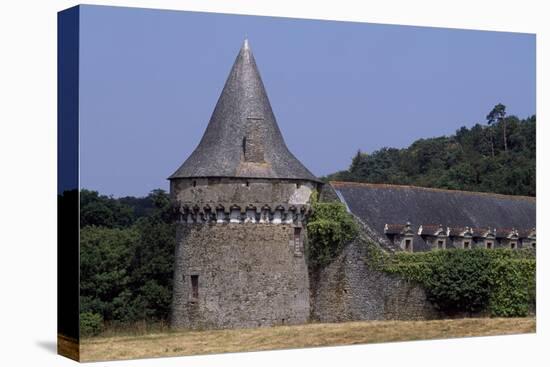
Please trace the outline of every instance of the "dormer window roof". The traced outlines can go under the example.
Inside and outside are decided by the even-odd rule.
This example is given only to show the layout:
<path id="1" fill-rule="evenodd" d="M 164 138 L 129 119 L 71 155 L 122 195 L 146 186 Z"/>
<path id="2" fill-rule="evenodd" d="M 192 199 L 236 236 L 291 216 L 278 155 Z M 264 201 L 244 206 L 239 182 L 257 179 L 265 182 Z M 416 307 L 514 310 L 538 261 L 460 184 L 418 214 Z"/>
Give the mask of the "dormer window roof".
<path id="1" fill-rule="evenodd" d="M 517 230 L 513 228 L 497 228 L 496 231 L 496 237 L 498 238 L 511 239 L 517 239 L 519 238 L 519 234 Z"/>
<path id="2" fill-rule="evenodd" d="M 404 223 L 406 224 L 385 224 L 384 229 L 384 233 L 388 235 L 408 235 L 412 236 L 416 233 L 412 230 L 411 223 L 409 222 Z"/>
<path id="3" fill-rule="evenodd" d="M 418 231 L 418 235 L 423 236 L 448 236 L 449 234 L 449 228 L 442 225 L 440 225 L 424 224 L 420 226 Z"/>
<path id="4" fill-rule="evenodd" d="M 474 233 L 471 227 L 465 226 L 461 227 L 449 227 L 449 236 L 452 237 L 473 237 Z"/>
<path id="5" fill-rule="evenodd" d="M 480 238 L 495 238 L 496 236 L 496 229 L 492 228 L 472 228 L 473 237 Z"/>

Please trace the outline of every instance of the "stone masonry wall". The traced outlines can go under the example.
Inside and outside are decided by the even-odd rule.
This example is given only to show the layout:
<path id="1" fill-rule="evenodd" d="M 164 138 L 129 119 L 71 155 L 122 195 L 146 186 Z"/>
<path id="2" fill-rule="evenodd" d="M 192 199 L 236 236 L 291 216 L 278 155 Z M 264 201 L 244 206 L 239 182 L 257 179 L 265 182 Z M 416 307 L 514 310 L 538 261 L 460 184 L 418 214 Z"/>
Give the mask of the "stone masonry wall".
<path id="1" fill-rule="evenodd" d="M 297 249 L 294 240 L 295 226 L 284 224 L 223 223 L 225 224 L 182 224 L 178 225 L 174 285 L 174 294 L 172 310 L 172 326 L 176 328 L 220 328 L 253 327 L 287 324 L 298 324 L 308 322 L 310 308 L 308 271 L 302 249 Z M 198 294 L 193 295 L 192 276 L 198 276 Z"/>
<path id="2" fill-rule="evenodd" d="M 419 286 L 399 277 L 371 269 L 365 262 L 366 250 L 360 243 L 351 243 L 345 247 L 343 251 L 333 262 L 323 269 L 311 275 L 311 318 L 316 321 L 327 322 L 337 322 L 359 320 L 386 320 L 391 319 L 406 320 L 439 318 L 439 314 L 427 300 L 423 289 Z"/>
<path id="3" fill-rule="evenodd" d="M 209 205 L 213 208 L 221 204 L 227 211 L 233 204 L 244 209 L 251 204 L 259 210 L 264 205 L 276 206 L 281 205 L 286 208 L 292 205 L 301 206 L 308 204 L 311 193 L 318 185 L 308 181 L 263 179 L 207 178 L 197 178 L 195 179 L 182 179 L 172 180 L 170 192 L 173 201 L 182 205 L 197 206 L 202 210 L 205 205 Z"/>

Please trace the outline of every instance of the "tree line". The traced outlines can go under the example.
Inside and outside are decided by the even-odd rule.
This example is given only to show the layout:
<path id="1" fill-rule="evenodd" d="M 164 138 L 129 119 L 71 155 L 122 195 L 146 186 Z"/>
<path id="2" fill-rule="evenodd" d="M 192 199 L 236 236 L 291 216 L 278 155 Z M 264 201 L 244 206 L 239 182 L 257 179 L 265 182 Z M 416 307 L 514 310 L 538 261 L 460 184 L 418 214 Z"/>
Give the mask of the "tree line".
<path id="1" fill-rule="evenodd" d="M 401 149 L 385 147 L 370 154 L 359 151 L 353 158 L 349 168 L 326 176 L 324 180 L 336 180 L 411 185 L 438 188 L 500 193 L 502 194 L 536 196 L 536 115 L 523 119 L 507 114 L 505 106 L 499 103 L 488 113 L 485 124 L 476 123 L 472 128 L 462 127 L 453 135 L 417 140 L 408 147 Z"/>
<path id="2" fill-rule="evenodd" d="M 175 241 L 175 229 L 172 219 L 169 196 L 164 190 L 154 190 L 145 198 L 124 197 L 119 199 L 102 195 L 94 191 L 80 190 L 80 300 L 81 334 L 88 335 L 100 332 L 104 323 L 119 324 L 126 324 L 138 321 L 160 322 L 168 320 L 171 300 Z"/>

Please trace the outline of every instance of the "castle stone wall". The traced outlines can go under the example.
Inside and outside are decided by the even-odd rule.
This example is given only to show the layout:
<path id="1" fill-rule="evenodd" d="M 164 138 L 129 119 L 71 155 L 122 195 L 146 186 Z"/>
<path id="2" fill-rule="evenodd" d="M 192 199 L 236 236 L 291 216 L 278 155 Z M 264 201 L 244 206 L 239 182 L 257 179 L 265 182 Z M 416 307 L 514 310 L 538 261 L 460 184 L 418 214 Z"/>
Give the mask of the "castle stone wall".
<path id="1" fill-rule="evenodd" d="M 419 286 L 400 277 L 374 270 L 365 263 L 366 249 L 359 243 L 351 243 L 345 247 L 343 251 L 333 262 L 323 269 L 311 275 L 311 318 L 316 321 L 327 322 L 336 322 L 360 320 L 386 320 L 390 319 L 407 320 L 439 318 L 439 314 L 427 300 L 424 290 Z"/>
<path id="2" fill-rule="evenodd" d="M 255 327 L 289 324 L 307 323 L 310 309 L 308 272 L 302 249 L 297 249 L 294 240 L 294 226 L 285 224 L 224 223 L 226 224 L 178 224 L 172 315 L 172 326 L 176 328 L 220 328 Z M 198 276 L 195 280 L 198 286 L 194 293 L 192 276 Z"/>
<path id="3" fill-rule="evenodd" d="M 282 205 L 286 207 L 293 205 L 305 205 L 308 201 L 317 184 L 308 181 L 290 180 L 226 178 L 198 178 L 194 179 L 176 179 L 171 181 L 171 188 L 172 200 L 182 205 L 197 206 L 202 210 L 205 205 L 213 207 L 220 205 L 227 210 L 234 205 L 244 208 L 250 205 L 260 208 L 264 205 Z"/>

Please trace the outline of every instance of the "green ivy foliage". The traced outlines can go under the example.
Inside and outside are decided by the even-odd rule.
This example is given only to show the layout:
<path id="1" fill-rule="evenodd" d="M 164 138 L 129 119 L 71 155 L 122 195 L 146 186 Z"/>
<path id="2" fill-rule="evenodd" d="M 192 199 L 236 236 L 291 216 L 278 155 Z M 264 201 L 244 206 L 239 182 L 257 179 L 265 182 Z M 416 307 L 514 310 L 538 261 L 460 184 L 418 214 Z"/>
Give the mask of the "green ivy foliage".
<path id="1" fill-rule="evenodd" d="M 490 276 L 493 290 L 490 300 L 490 310 L 493 315 L 505 317 L 514 316 L 524 316 L 528 314 L 530 310 L 536 308 L 536 262 L 534 256 L 531 258 L 524 258 L 512 256 L 512 251 L 509 250 L 504 252 L 498 252 L 494 254 L 490 269 Z"/>
<path id="2" fill-rule="evenodd" d="M 478 249 L 465 250 L 459 249 L 452 249 L 419 253 L 397 253 L 392 255 L 383 253 L 370 244 L 369 251 L 369 262 L 381 270 L 402 276 L 409 280 L 422 284 L 426 290 L 427 296 L 436 308 L 449 315 L 464 313 L 489 312 L 492 316 L 507 317 L 528 315 L 535 308 L 536 300 L 536 263 L 534 252 L 529 249 L 516 250 L 506 249 L 496 249 L 492 250 Z"/>
<path id="3" fill-rule="evenodd" d="M 309 265 L 314 268 L 324 266 L 331 262 L 341 251 L 345 244 L 353 240 L 358 235 L 358 227 L 354 219 L 347 211 L 345 205 L 339 202 L 318 202 L 316 192 L 312 197 L 312 207 L 313 213 L 310 217 L 307 224 L 308 238 L 308 246 L 307 248 Z"/>

